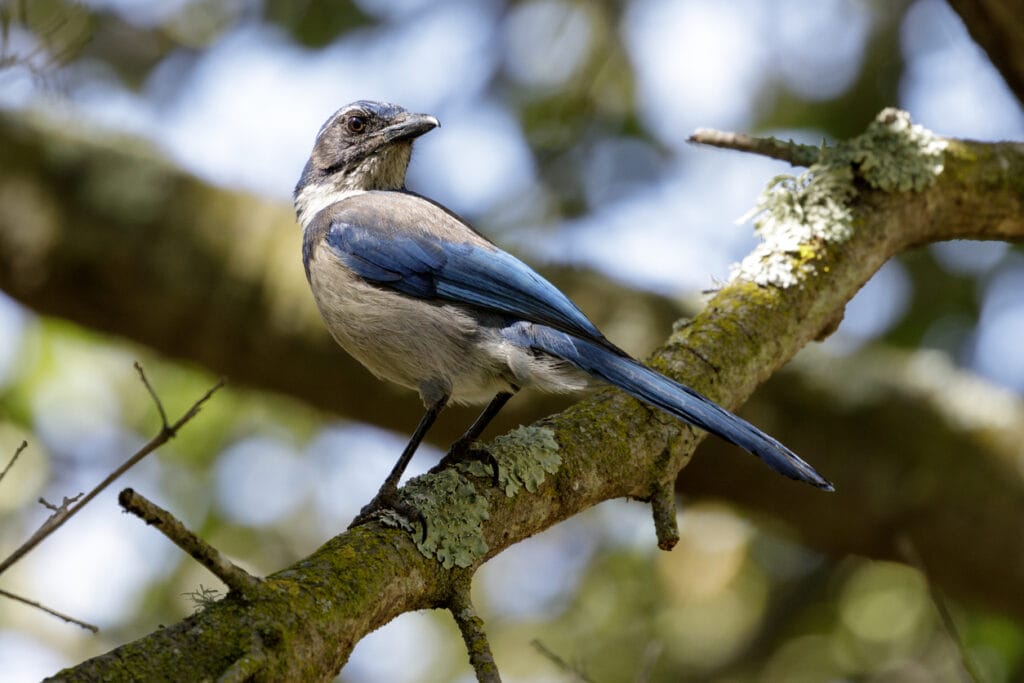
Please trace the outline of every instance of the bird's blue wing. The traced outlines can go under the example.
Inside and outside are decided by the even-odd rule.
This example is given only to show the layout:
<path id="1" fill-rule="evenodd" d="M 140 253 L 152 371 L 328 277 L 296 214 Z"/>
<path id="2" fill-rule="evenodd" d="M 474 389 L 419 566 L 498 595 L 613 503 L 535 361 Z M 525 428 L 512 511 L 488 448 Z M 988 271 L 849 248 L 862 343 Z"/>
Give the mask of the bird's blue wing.
<path id="1" fill-rule="evenodd" d="M 576 306 L 557 288 L 517 258 L 493 246 L 443 240 L 424 232 L 383 233 L 376 227 L 371 228 L 358 223 L 334 220 L 324 235 L 325 242 L 346 265 L 367 281 L 413 297 L 473 305 L 518 318 L 547 325 L 571 334 L 590 339 L 602 345 L 614 348 Z"/>

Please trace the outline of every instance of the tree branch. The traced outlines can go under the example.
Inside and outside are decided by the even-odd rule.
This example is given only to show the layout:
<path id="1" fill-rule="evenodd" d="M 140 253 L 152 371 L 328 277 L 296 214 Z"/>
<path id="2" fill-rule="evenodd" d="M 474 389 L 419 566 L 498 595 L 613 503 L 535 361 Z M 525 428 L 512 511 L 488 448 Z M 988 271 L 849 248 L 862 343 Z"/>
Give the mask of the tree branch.
<path id="1" fill-rule="evenodd" d="M 17 448 L 7 464 L 0 473 L 0 482 L 2 482 L 4 478 L 17 461 L 20 455 L 28 446 L 27 441 L 23 441 Z"/>
<path id="2" fill-rule="evenodd" d="M 64 621 L 81 627 L 94 633 L 99 631 L 98 627 L 90 623 L 75 618 L 48 607 L 40 603 L 2 589 L 0 589 L 0 596 L 16 601 L 35 608 L 58 618 Z"/>
<path id="3" fill-rule="evenodd" d="M 797 143 L 792 140 L 784 142 L 773 137 L 757 137 L 741 133 L 719 131 L 711 129 L 702 128 L 696 130 L 689 138 L 689 142 L 756 154 L 788 162 L 793 166 L 811 166 L 818 158 L 820 149 L 816 147 Z"/>
<path id="4" fill-rule="evenodd" d="M 217 576 L 231 589 L 251 599 L 258 588 L 259 579 L 249 574 L 226 558 L 222 553 L 185 527 L 183 523 L 167 511 L 153 503 L 129 487 L 121 491 L 118 498 L 119 504 L 128 512 L 137 516 L 149 525 L 154 526 L 170 540 Z"/>
<path id="5" fill-rule="evenodd" d="M 831 329 L 840 310 L 887 258 L 911 246 L 954 237 L 1001 239 L 1024 237 L 1024 164 L 1019 146 L 950 141 L 944 169 L 931 186 L 914 193 L 874 190 L 861 183 L 845 201 L 854 230 L 844 233 L 841 241 L 809 244 L 810 264 L 802 251 L 788 256 L 802 269 L 800 284 L 786 287 L 764 286 L 739 278 L 722 288 L 693 322 L 676 330 L 651 359 L 656 368 L 687 383 L 726 406 L 741 404 L 756 386 L 824 330 Z M 337 536 L 307 558 L 265 580 L 266 598 L 248 605 L 231 595 L 192 617 L 57 675 L 61 678 L 117 680 L 156 678 L 173 666 L 176 675 L 192 679 L 216 678 L 256 642 L 262 643 L 263 661 L 255 680 L 328 680 L 336 674 L 359 638 L 405 611 L 448 604 L 453 574 L 437 558 L 425 556 L 406 532 L 372 523 Z M 476 537 L 465 539 L 449 558 L 470 571 L 505 548 L 603 500 L 621 497 L 646 498 L 659 480 L 686 465 L 700 438 L 689 428 L 610 389 L 530 428 L 499 438 L 489 447 L 499 462 L 522 462 L 525 457 L 555 464 L 515 494 L 473 478 L 456 477 L 459 495 L 447 503 L 482 507 Z M 414 479 L 403 490 L 440 496 L 454 482 L 451 469 Z M 824 495 L 797 483 L 781 482 L 794 505 L 802 497 Z M 841 492 L 845 481 L 841 470 L 834 479 Z M 770 479 L 763 467 L 759 484 Z"/>
<path id="6" fill-rule="evenodd" d="M 950 0 L 949 4 L 960 15 L 973 39 L 982 47 L 1016 96 L 1019 103 L 1024 103 L 1024 5 L 1017 0 Z"/>
<path id="7" fill-rule="evenodd" d="M 448 606 L 458 626 L 466 646 L 469 659 L 479 683 L 502 683 L 498 671 L 483 624 L 470 598 L 470 576 L 466 575 L 465 581 L 458 579 L 454 582 L 452 595 Z"/>
<path id="8" fill-rule="evenodd" d="M 219 381 L 194 403 L 174 424 L 168 425 L 163 409 L 151 388 L 140 366 L 136 363 L 136 367 L 147 389 L 157 403 L 163 422 L 160 432 L 129 457 L 85 495 L 79 494 L 72 498 L 65 497 L 63 503 L 59 506 L 50 505 L 41 499 L 42 503 L 54 511 L 31 537 L 0 562 L 0 575 L 8 569 L 87 505 L 108 486 L 145 457 L 174 437 L 185 424 L 197 415 L 201 407 L 223 385 L 223 381 Z"/>

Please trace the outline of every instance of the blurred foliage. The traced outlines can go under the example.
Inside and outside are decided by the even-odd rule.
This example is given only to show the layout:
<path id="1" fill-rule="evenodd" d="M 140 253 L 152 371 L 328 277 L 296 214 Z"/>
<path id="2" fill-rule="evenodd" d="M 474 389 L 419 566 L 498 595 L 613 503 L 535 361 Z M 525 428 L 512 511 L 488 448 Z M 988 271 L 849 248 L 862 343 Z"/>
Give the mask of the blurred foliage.
<path id="1" fill-rule="evenodd" d="M 55 67 L 69 62 L 76 58 L 89 39 L 96 25 L 89 13 L 76 3 L 70 3 L 59 0 L 10 0 L 0 5 L 0 69 L 21 66 L 28 68 L 37 76 L 43 76 Z M 19 50 L 11 49 L 13 33 L 21 27 L 34 37 L 37 43 Z"/>
<path id="2" fill-rule="evenodd" d="M 945 319 L 959 323 L 959 332 L 953 329 L 945 339 L 936 338 L 933 344 L 941 342 L 945 345 L 940 349 L 956 355 L 963 342 L 963 336 L 967 334 L 977 319 L 979 306 L 982 299 L 979 295 L 977 278 L 949 271 L 937 262 L 932 251 L 927 249 L 921 249 L 900 257 L 900 261 L 906 268 L 914 283 L 936 283 L 925 287 L 917 286 L 913 288 L 912 298 L 902 319 L 886 335 L 887 343 L 909 348 L 916 348 L 922 345 L 937 322 Z"/>
<path id="3" fill-rule="evenodd" d="M 697 504 L 680 517 L 684 535 L 679 547 L 669 554 L 608 544 L 597 551 L 567 603 L 551 619 L 514 625 L 517 656 L 505 655 L 517 664 L 510 673 L 530 679 L 558 670 L 556 664 L 527 651 L 522 642 L 534 636 L 562 661 L 594 682 L 633 681 L 654 652 L 649 681 L 720 681 L 741 682 L 846 680 L 855 681 L 965 681 L 957 643 L 942 623 L 922 573 L 905 565 L 852 558 L 836 563 L 812 555 L 783 538 L 757 531 L 722 504 Z M 984 681 L 1016 681 L 1024 661 L 1021 628 L 998 618 L 956 610 L 967 650 Z M 513 650 L 499 616 L 498 657 L 503 647 Z"/>
<path id="4" fill-rule="evenodd" d="M 860 134 L 868 123 L 884 108 L 898 101 L 899 79 L 905 66 L 899 44 L 901 25 L 911 1 L 899 0 L 894 2 L 872 2 L 873 29 L 866 44 L 864 62 L 852 86 L 837 97 L 815 102 L 790 91 L 782 81 L 772 81 L 763 83 L 762 98 L 768 102 L 759 125 L 765 129 L 797 129 L 806 128 L 819 130 L 831 139 L 846 139 Z"/>
<path id="5" fill-rule="evenodd" d="M 263 6 L 263 20 L 270 24 L 279 25 L 287 31 L 296 42 L 311 48 L 322 47 L 334 41 L 337 36 L 370 24 L 370 19 L 356 6 L 349 2 L 339 2 L 328 0 L 268 0 Z"/>
<path id="6" fill-rule="evenodd" d="M 601 517 L 589 516 L 576 530 L 600 539 L 577 580 L 551 601 L 540 617 L 519 617 L 484 607 L 500 665 L 519 680 L 569 680 L 528 644 L 533 637 L 600 683 L 636 680 L 646 658 L 653 659 L 650 681 L 961 681 L 960 651 L 938 617 L 926 580 L 916 568 L 855 558 L 835 562 L 816 556 L 783 537 L 765 533 L 735 510 L 703 502 L 682 515 L 683 541 L 671 555 L 607 538 Z M 139 358 L 171 416 L 177 415 L 215 381 L 202 370 L 161 360 L 141 349 L 60 322 L 27 317 L 17 357 L 0 386 L 0 460 L 25 437 L 31 444 L 23 458 L 47 463 L 48 475 L 24 480 L 32 494 L 56 498 L 118 462 L 159 427 L 155 410 L 130 365 Z M 219 38 L 244 25 L 262 25 L 280 31 L 305 50 L 317 50 L 349 36 L 387 28 L 388 10 L 370 1 L 284 0 L 135 4 L 120 12 L 116 3 L 6 0 L 0 6 L 0 67 L 28 69 L 41 80 L 53 79 L 72 89 L 108 79 L 139 93 L 163 64 L 187 73 Z M 622 36 L 623 16 L 631 3 L 556 3 L 564 21 L 550 27 L 547 39 L 556 43 L 572 21 L 584 20 L 588 37 L 581 58 L 566 78 L 544 84 L 517 75 L 495 37 L 496 66 L 485 89 L 511 109 L 519 121 L 537 168 L 543 195 L 536 199 L 549 223 L 591 213 L 613 196 L 587 194 L 585 168 L 612 141 L 609 194 L 662 176 L 674 154 L 646 124 L 638 101 L 635 69 Z M 264 435 L 299 450 L 326 426 L 328 417 L 281 398 L 228 387 L 157 458 L 158 476 L 141 478 L 195 529 L 247 566 L 266 573 L 304 556 L 330 533 L 312 493 L 269 524 L 246 523 L 227 514 L 216 486 L 218 456 L 230 445 Z M 833 139 L 855 135 L 882 108 L 895 102 L 904 65 L 898 33 L 910 2 L 871 2 L 872 22 L 861 70 L 848 89 L 826 100 L 812 100 L 786 88 L 778 78 L 760 84 L 757 130 L 800 129 Z M 958 355 L 977 321 L 984 276 L 952 272 L 927 248 L 900 258 L 912 283 L 912 302 L 880 342 L 913 348 L 930 343 Z M 74 661 L 188 614 L 195 606 L 185 595 L 213 580 L 190 561 L 174 554 L 172 564 L 155 573 L 129 610 L 108 626 L 100 641 L 84 639 L 0 601 L 4 623 L 33 634 Z M 1024 678 L 1024 627 L 973 606 L 953 604 L 967 650 L 989 683 Z M 437 625 L 445 658 L 422 680 L 465 680 L 468 670 L 453 627 Z M 0 508 L 0 542 L 9 548 L 29 531 L 39 512 Z M 536 3 L 494 1 L 499 22 Z M 155 92 L 153 96 L 173 99 L 174 92 Z"/>

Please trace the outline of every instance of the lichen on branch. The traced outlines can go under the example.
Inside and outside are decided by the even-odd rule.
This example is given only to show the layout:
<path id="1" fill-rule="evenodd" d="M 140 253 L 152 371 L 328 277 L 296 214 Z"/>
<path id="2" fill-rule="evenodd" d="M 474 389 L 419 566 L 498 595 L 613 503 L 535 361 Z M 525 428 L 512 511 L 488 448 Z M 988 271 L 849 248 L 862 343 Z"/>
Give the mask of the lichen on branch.
<path id="1" fill-rule="evenodd" d="M 785 288 L 798 285 L 816 272 L 816 263 L 824 254 L 825 247 L 847 241 L 854 230 L 851 205 L 858 192 L 856 180 L 866 182 L 871 188 L 888 192 L 917 192 L 929 187 L 943 170 L 946 141 L 919 125 L 913 124 L 907 112 L 888 107 L 879 114 L 862 135 L 831 147 L 821 146 L 818 160 L 799 176 L 785 174 L 773 177 L 753 208 L 742 220 L 753 218 L 756 232 L 765 240 L 740 263 L 733 267 L 732 278 Z"/>
<path id="2" fill-rule="evenodd" d="M 555 473 L 561 463 L 557 443 L 552 430 L 542 427 L 533 426 L 527 427 L 521 426 L 494 440 L 493 449 L 498 465 L 498 484 L 508 498 L 515 496 L 524 488 L 531 493 L 536 492 L 539 486 L 544 482 L 546 475 Z M 469 473 L 479 477 L 489 477 L 488 468 L 481 462 L 471 462 L 464 466 Z"/>
<path id="3" fill-rule="evenodd" d="M 422 513 L 426 526 L 425 536 L 419 539 L 417 526 L 396 512 L 389 510 L 382 512 L 381 521 L 387 526 L 404 529 L 411 534 L 418 550 L 426 557 L 436 558 L 446 569 L 469 567 L 483 558 L 490 549 L 481 532 L 483 524 L 489 517 L 488 501 L 466 475 L 488 480 L 492 475 L 489 465 L 474 461 L 443 470 L 430 478 L 411 479 L 403 489 L 404 499 Z M 498 466 L 498 487 L 510 498 L 524 492 L 535 493 L 548 475 L 556 473 L 561 463 L 553 430 L 535 426 L 521 427 L 496 438 L 490 448 Z"/>

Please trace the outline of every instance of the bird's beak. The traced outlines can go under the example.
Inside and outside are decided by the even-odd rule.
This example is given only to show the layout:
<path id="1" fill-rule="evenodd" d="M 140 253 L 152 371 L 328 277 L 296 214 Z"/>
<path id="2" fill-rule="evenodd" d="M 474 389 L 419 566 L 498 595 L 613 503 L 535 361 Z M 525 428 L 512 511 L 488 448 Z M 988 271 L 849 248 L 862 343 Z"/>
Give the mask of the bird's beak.
<path id="1" fill-rule="evenodd" d="M 411 140 L 424 134 L 435 128 L 440 126 L 439 121 L 432 115 L 407 113 L 402 115 L 393 123 L 380 131 L 386 142 L 391 142 L 403 140 Z"/>

